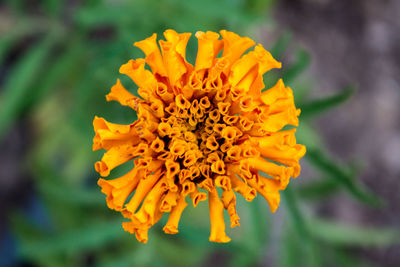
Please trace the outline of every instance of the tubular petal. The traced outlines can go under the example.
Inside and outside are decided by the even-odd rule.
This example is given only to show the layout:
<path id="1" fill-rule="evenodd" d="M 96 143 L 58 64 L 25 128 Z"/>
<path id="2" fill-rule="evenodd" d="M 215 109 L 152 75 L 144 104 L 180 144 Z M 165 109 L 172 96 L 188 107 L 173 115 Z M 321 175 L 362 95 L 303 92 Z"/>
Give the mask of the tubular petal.
<path id="1" fill-rule="evenodd" d="M 168 234 L 174 234 L 178 233 L 178 226 L 181 215 L 187 204 L 185 200 L 186 196 L 181 195 L 177 203 L 177 204 L 171 211 L 167 222 L 163 229 L 164 232 Z"/>
<path id="2" fill-rule="evenodd" d="M 209 191 L 209 207 L 211 226 L 211 231 L 210 235 L 209 240 L 213 242 L 224 243 L 228 242 L 231 240 L 225 233 L 225 225 L 223 217 L 223 205 L 219 197 L 216 189 L 215 188 L 211 191 Z"/>
<path id="3" fill-rule="evenodd" d="M 126 206 L 125 209 L 132 214 L 136 212 L 137 209 L 145 197 L 150 191 L 157 182 L 162 173 L 159 172 L 156 174 L 148 176 L 143 179 L 141 179 L 136 190 L 138 190 L 137 191 L 129 202 Z"/>
<path id="4" fill-rule="evenodd" d="M 141 207 L 138 212 L 132 215 L 132 220 L 142 224 L 148 224 L 152 225 L 156 222 L 157 218 L 156 214 L 158 211 L 158 205 L 162 196 L 167 189 L 167 187 L 165 179 L 160 179 L 150 192 L 146 197 Z"/>

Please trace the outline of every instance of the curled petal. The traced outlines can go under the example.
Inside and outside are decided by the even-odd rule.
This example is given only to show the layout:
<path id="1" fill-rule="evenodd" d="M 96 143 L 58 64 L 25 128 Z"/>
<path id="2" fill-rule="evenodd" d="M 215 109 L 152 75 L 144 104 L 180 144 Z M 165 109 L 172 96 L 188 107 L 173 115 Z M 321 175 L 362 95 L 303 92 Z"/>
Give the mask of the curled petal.
<path id="1" fill-rule="evenodd" d="M 227 159 L 229 159 L 231 161 L 237 161 L 241 160 L 241 148 L 238 146 L 237 145 L 230 147 L 227 151 Z"/>
<path id="2" fill-rule="evenodd" d="M 156 87 L 157 89 L 157 81 L 154 76 L 151 72 L 145 69 L 145 60 L 143 59 L 137 59 L 135 60 L 130 60 L 125 64 L 120 67 L 120 73 L 128 76 L 136 83 L 138 87 L 145 89 L 150 88 L 148 89 L 155 90 Z"/>
<path id="3" fill-rule="evenodd" d="M 172 30 L 167 30 L 164 35 L 167 41 L 160 40 L 160 44 L 165 67 L 167 71 L 169 81 L 171 86 L 179 86 L 182 76 L 192 69 L 192 66 L 186 62 L 185 55 L 186 45 L 189 38 L 191 34 L 189 33 L 179 34 Z"/>
<path id="4" fill-rule="evenodd" d="M 224 161 L 220 160 L 217 161 L 213 163 L 212 163 L 211 167 L 211 171 L 215 173 L 223 175 L 224 173 L 225 175 L 225 165 Z"/>
<path id="5" fill-rule="evenodd" d="M 194 208 L 195 206 L 196 208 L 200 201 L 204 201 L 207 200 L 207 194 L 203 192 L 199 192 L 198 188 L 196 186 L 194 190 L 194 191 L 189 194 L 189 195 L 192 200 Z"/>
<path id="6" fill-rule="evenodd" d="M 177 205 L 177 199 L 179 196 L 178 192 L 176 192 L 168 191 L 167 193 L 161 202 L 160 207 L 160 211 L 165 213 L 166 212 L 170 212 L 173 207 Z"/>
<path id="7" fill-rule="evenodd" d="M 111 170 L 120 165 L 134 158 L 138 155 L 137 151 L 139 146 L 132 146 L 130 143 L 125 145 L 115 146 L 111 148 L 103 155 L 102 160 L 95 163 L 95 169 L 100 175 L 104 177 L 108 176 Z"/>
<path id="8" fill-rule="evenodd" d="M 185 180 L 182 184 L 182 191 L 181 191 L 183 195 L 184 196 L 185 196 L 193 192 L 195 192 L 196 185 L 192 182 L 188 180 Z"/>
<path id="9" fill-rule="evenodd" d="M 95 136 L 93 139 L 93 150 L 95 151 L 101 149 L 109 150 L 111 147 L 127 144 L 137 145 L 140 141 L 140 138 L 137 132 L 134 128 L 134 124 L 128 125 L 123 125 L 115 124 L 108 122 L 104 119 L 96 116 L 93 122 L 95 132 Z"/>
<path id="10" fill-rule="evenodd" d="M 195 66 L 195 70 L 204 69 L 212 67 L 214 63 L 214 60 L 222 48 L 223 44 L 223 40 L 219 40 L 219 34 L 214 32 L 209 31 L 205 33 L 200 31 L 195 34 L 198 40 L 198 49 L 196 61 Z"/>
<path id="11" fill-rule="evenodd" d="M 165 147 L 164 141 L 162 141 L 158 136 L 151 144 L 150 148 L 154 150 L 154 151 L 158 153 L 158 152 L 162 152 L 164 149 L 164 145 Z"/>
<path id="12" fill-rule="evenodd" d="M 185 167 L 189 167 L 195 164 L 196 163 L 198 158 L 197 155 L 196 151 L 192 150 L 189 151 L 185 153 L 185 157 L 183 163 L 183 164 Z"/>
<path id="13" fill-rule="evenodd" d="M 124 204 L 128 196 L 135 190 L 138 183 L 144 174 L 144 170 L 140 170 L 139 168 L 134 168 L 123 176 L 119 178 L 111 180 L 107 180 L 101 179 L 98 180 L 98 184 L 101 188 L 102 192 L 107 195 L 107 204 L 109 208 L 114 210 L 121 211 Z"/>
<path id="14" fill-rule="evenodd" d="M 232 188 L 237 192 L 241 194 L 246 200 L 247 201 L 251 201 L 255 198 L 257 194 L 255 189 L 249 186 L 236 176 L 234 175 L 230 175 L 229 177 L 231 180 Z"/>
<path id="15" fill-rule="evenodd" d="M 237 86 L 243 88 L 247 91 L 249 91 L 253 82 L 257 81 L 257 77 L 261 78 L 258 82 L 262 82 L 262 75 L 267 71 L 274 68 L 280 68 L 281 64 L 274 59 L 271 54 L 264 49 L 261 44 L 260 44 L 255 47 L 254 51 L 250 52 L 242 57 L 242 58 L 235 62 L 231 69 L 230 77 L 229 78 L 232 86 Z M 258 87 L 258 92 L 265 87 L 262 85 L 259 89 Z"/>
<path id="16" fill-rule="evenodd" d="M 150 227 L 151 226 L 145 227 L 147 226 L 140 226 L 140 229 L 135 222 L 123 222 L 122 224 L 123 228 L 125 231 L 135 235 L 136 239 L 140 242 L 143 243 L 147 243 L 148 239 L 148 231 Z"/>
<path id="17" fill-rule="evenodd" d="M 298 126 L 298 115 L 300 114 L 300 110 L 292 109 L 286 109 L 285 111 L 278 113 L 268 115 L 267 119 L 263 121 L 261 125 L 262 129 L 267 132 L 275 132 L 281 130 L 284 126 L 290 124 L 288 125 Z"/>
<path id="18" fill-rule="evenodd" d="M 187 110 L 188 109 L 190 108 L 191 104 L 184 96 L 183 94 L 179 94 L 175 99 L 176 105 L 178 108 Z"/>
<path id="19" fill-rule="evenodd" d="M 223 53 L 222 57 L 227 59 L 226 60 L 231 64 L 229 64 L 230 66 L 239 59 L 244 52 L 251 47 L 255 45 L 254 41 L 247 37 L 241 37 L 235 33 L 224 30 L 221 30 L 220 33 L 223 38 L 224 45 L 223 49 Z M 225 73 L 229 72 L 229 65 L 226 69 Z"/>
<path id="20" fill-rule="evenodd" d="M 150 66 L 153 72 L 154 73 L 162 76 L 166 78 L 167 74 L 163 61 L 159 48 L 157 44 L 157 34 L 154 33 L 152 36 L 144 40 L 139 42 L 135 42 L 134 45 L 140 48 L 146 55 L 146 60 L 145 58 L 146 63 Z"/>
<path id="21" fill-rule="evenodd" d="M 178 189 L 176 185 L 174 180 L 175 176 L 179 173 L 180 169 L 180 167 L 178 163 L 171 160 L 167 160 L 165 163 L 165 165 L 167 172 L 166 174 L 167 182 L 169 189 L 169 190 L 173 191 L 177 191 Z"/>
<path id="22" fill-rule="evenodd" d="M 219 187 L 223 188 L 224 191 L 228 191 L 231 190 L 231 181 L 229 177 L 227 176 L 217 176 L 215 180 L 215 185 Z"/>
<path id="23" fill-rule="evenodd" d="M 249 164 L 251 167 L 261 171 L 268 174 L 276 179 L 280 180 L 282 185 L 286 186 L 288 184 L 290 176 L 293 174 L 293 168 L 291 167 L 287 167 L 278 165 L 263 159 L 259 157 L 260 158 L 249 158 L 248 160 Z"/>
<path id="24" fill-rule="evenodd" d="M 221 199 L 225 209 L 227 210 L 230 218 L 231 224 L 231 228 L 238 226 L 240 226 L 239 220 L 240 218 L 237 213 L 236 208 L 236 197 L 232 189 L 228 189 L 230 190 L 225 190 L 222 194 L 222 195 Z"/>
<path id="25" fill-rule="evenodd" d="M 279 205 L 280 199 L 280 195 L 278 191 L 282 188 L 281 187 L 279 181 L 271 179 L 265 178 L 257 174 L 257 178 L 249 180 L 248 183 L 254 188 L 265 198 L 269 205 L 271 210 L 271 212 L 275 212 Z"/>
<path id="26" fill-rule="evenodd" d="M 155 94 L 161 98 L 166 104 L 173 102 L 174 98 L 174 94 L 168 90 L 168 87 L 163 83 L 158 83 L 156 88 L 155 90 Z"/>
<path id="27" fill-rule="evenodd" d="M 207 178 L 205 179 L 197 185 L 199 186 L 199 187 L 204 189 L 208 191 L 212 191 L 214 188 L 214 184 L 212 179 L 211 178 Z"/>
<path id="28" fill-rule="evenodd" d="M 121 105 L 125 106 L 129 106 L 136 110 L 137 110 L 137 106 L 140 101 L 141 100 L 126 90 L 121 83 L 119 79 L 117 79 L 117 83 L 111 88 L 111 92 L 107 95 L 106 96 L 106 100 L 109 101 L 118 101 Z"/>
<path id="29" fill-rule="evenodd" d="M 286 88 L 284 84 L 282 79 L 279 79 L 277 83 L 271 88 L 267 90 L 261 94 L 260 98 L 263 103 L 267 105 L 271 105 L 277 101 L 278 99 L 287 98 L 292 98 L 293 94 L 290 88 Z"/>

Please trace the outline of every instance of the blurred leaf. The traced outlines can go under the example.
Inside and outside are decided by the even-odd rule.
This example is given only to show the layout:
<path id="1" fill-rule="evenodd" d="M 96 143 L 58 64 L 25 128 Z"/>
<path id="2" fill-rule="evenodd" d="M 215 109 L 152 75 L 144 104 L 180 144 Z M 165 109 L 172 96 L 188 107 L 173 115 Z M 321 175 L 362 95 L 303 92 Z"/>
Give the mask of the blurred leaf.
<path id="1" fill-rule="evenodd" d="M 353 246 L 376 247 L 383 247 L 400 244 L 400 231 L 397 229 L 377 228 L 367 227 L 356 225 L 351 225 L 315 218 L 309 221 L 312 226 L 312 232 L 315 236 L 317 238 L 334 245 L 345 246 Z"/>
<path id="2" fill-rule="evenodd" d="M 284 198 L 286 202 L 288 214 L 290 215 L 292 223 L 295 227 L 295 228 L 299 233 L 300 237 L 306 242 L 310 242 L 310 236 L 308 227 L 305 219 L 299 209 L 296 198 L 295 194 L 293 191 L 292 186 L 289 185 L 285 190 L 283 193 Z"/>
<path id="3" fill-rule="evenodd" d="M 303 256 L 307 259 L 306 266 L 321 266 L 319 256 L 316 245 L 312 237 L 310 230 L 310 226 L 307 221 L 300 209 L 298 205 L 298 201 L 297 196 L 293 189 L 293 185 L 289 185 L 282 194 L 284 197 L 291 223 L 293 231 L 296 231 L 301 241 L 304 252 Z"/>
<path id="4" fill-rule="evenodd" d="M 271 47 L 270 52 L 273 56 L 274 58 L 278 59 L 282 57 L 287 49 L 292 39 L 292 34 L 289 32 L 283 32 L 279 38 L 273 46 Z"/>
<path id="5" fill-rule="evenodd" d="M 179 237 L 183 238 L 186 241 L 192 244 L 196 244 L 199 246 L 204 246 L 209 243 L 209 241 L 207 237 L 209 236 L 209 232 L 204 228 L 198 229 L 200 228 L 195 228 L 189 225 L 184 225 L 186 226 L 181 228 L 183 229 L 179 229 Z"/>
<path id="6" fill-rule="evenodd" d="M 309 258 L 309 253 L 306 252 L 306 246 L 303 245 L 302 239 L 298 236 L 298 232 L 296 232 L 293 228 L 288 226 L 289 222 L 287 222 L 282 225 L 283 229 L 279 231 L 279 243 L 277 242 L 278 247 L 279 251 L 275 254 L 277 259 L 276 258 L 277 263 L 276 266 L 282 267 L 305 266 L 309 266 L 310 259 Z"/>
<path id="7" fill-rule="evenodd" d="M 149 244 L 139 244 L 139 247 L 132 251 L 132 250 L 128 251 L 124 251 L 124 253 L 113 253 L 111 257 L 108 257 L 102 260 L 97 266 L 102 267 L 115 267 L 138 266 L 155 266 L 154 261 L 154 257 L 151 256 L 154 255 L 153 247 Z M 162 260 L 157 257 L 157 261 Z"/>
<path id="8" fill-rule="evenodd" d="M 334 264 L 333 266 L 349 267 L 376 267 L 375 265 L 369 262 L 366 262 L 369 260 L 365 257 L 361 258 L 356 256 L 352 253 L 347 253 L 349 252 L 345 249 L 334 249 L 333 252 L 333 257 L 334 258 L 329 261 L 330 262 Z"/>
<path id="9" fill-rule="evenodd" d="M 251 233 L 251 237 L 249 238 L 253 244 L 254 248 L 259 248 L 264 244 L 265 244 L 267 238 L 269 227 L 264 215 L 264 211 L 261 206 L 260 201 L 262 201 L 265 199 L 257 198 L 252 201 L 252 202 L 250 206 L 250 210 L 251 220 L 253 224 L 251 228 L 252 232 Z"/>
<path id="10" fill-rule="evenodd" d="M 65 79 L 69 77 L 69 75 L 72 71 L 76 71 L 78 63 L 82 56 L 84 49 L 81 40 L 77 39 L 69 42 L 66 45 L 65 51 L 62 52 L 58 57 L 54 59 L 53 64 L 51 64 L 45 76 L 39 82 L 36 93 L 33 97 L 32 100 L 33 103 L 41 103 L 43 97 L 47 96 L 52 90 L 60 89 L 60 86 Z"/>
<path id="11" fill-rule="evenodd" d="M 199 266 L 203 260 L 206 255 L 207 247 L 194 247 L 185 242 L 177 242 L 173 239 L 169 239 L 168 236 L 162 236 L 162 238 L 160 234 L 158 236 L 154 235 L 152 241 L 155 243 L 154 246 L 155 251 L 159 257 L 163 259 L 163 263 L 167 266 Z"/>
<path id="12" fill-rule="evenodd" d="M 323 147 L 323 142 L 319 134 L 314 128 L 308 121 L 301 121 L 299 125 L 296 130 L 296 136 L 298 143 L 302 144 L 306 146 L 308 150 L 312 148 L 316 148 Z"/>
<path id="13" fill-rule="evenodd" d="M 21 25 L 22 23 L 20 25 L 16 26 L 15 27 L 15 31 L 6 34 L 1 36 L 0 43 L 0 67 L 5 57 L 11 48 L 12 49 L 17 42 L 23 37 L 29 27 L 28 28 L 26 24 Z"/>
<path id="14" fill-rule="evenodd" d="M 353 196 L 367 204 L 374 205 L 383 205 L 382 200 L 367 189 L 361 184 L 357 181 L 355 175 L 346 167 L 338 163 L 331 159 L 320 150 L 316 148 L 308 148 L 306 156 L 306 159 L 310 161 L 314 166 L 333 179 L 345 187 L 351 194 Z"/>
<path id="15" fill-rule="evenodd" d="M 13 8 L 17 13 L 22 13 L 24 6 L 25 8 L 24 1 L 20 0 L 5 0 L 5 1 L 9 7 Z"/>
<path id="16" fill-rule="evenodd" d="M 315 86 L 313 85 L 313 81 L 305 76 L 302 77 L 304 78 L 300 81 L 302 82 L 296 82 L 296 83 L 292 89 L 293 90 L 294 98 L 296 105 L 301 107 L 301 103 L 302 103 L 306 102 L 309 97 L 309 95 L 312 90 Z M 302 114 L 301 112 L 300 117 Z"/>
<path id="17" fill-rule="evenodd" d="M 297 52 L 295 62 L 287 68 L 286 67 L 286 71 L 283 74 L 283 78 L 286 84 L 291 82 L 301 73 L 309 66 L 311 57 L 309 53 L 303 49 L 299 49 Z"/>
<path id="18" fill-rule="evenodd" d="M 1 95 L 0 114 L 0 139 L 5 132 L 16 118 L 18 114 L 24 107 L 25 100 L 30 95 L 28 91 L 31 87 L 31 86 L 49 55 L 51 51 L 51 47 L 53 46 L 57 39 L 54 34 L 49 34 L 46 38 L 37 44 L 26 53 L 20 60 L 7 80 Z"/>
<path id="19" fill-rule="evenodd" d="M 271 8 L 274 3 L 275 5 L 276 0 L 247 0 L 245 3 L 246 8 L 253 13 L 258 14 L 267 12 Z"/>
<path id="20" fill-rule="evenodd" d="M 63 0 L 42 0 L 42 5 L 44 9 L 49 15 L 54 16 L 58 15 L 60 12 L 63 4 L 66 4 L 67 1 Z"/>
<path id="21" fill-rule="evenodd" d="M 12 230 L 16 231 L 19 236 L 24 238 L 25 239 L 38 239 L 42 237 L 45 234 L 41 228 L 35 227 L 31 221 L 27 219 L 25 215 L 24 215 L 20 212 L 14 212 L 9 215 L 9 219 L 10 221 L 12 226 Z"/>
<path id="22" fill-rule="evenodd" d="M 270 230 L 272 227 L 267 221 L 265 217 L 265 209 L 262 208 L 260 201 L 264 201 L 264 199 L 259 198 L 255 198 L 249 206 L 250 210 L 250 217 L 252 225 L 251 224 L 249 228 L 250 230 L 245 239 L 242 246 L 247 248 L 247 251 L 240 253 L 241 252 L 233 253 L 232 258 L 230 262 L 230 266 L 252 266 L 256 264 L 265 253 L 269 244 L 267 240 Z"/>
<path id="23" fill-rule="evenodd" d="M 131 21 L 135 21 L 144 16 L 147 12 L 141 6 L 140 2 L 130 2 L 127 1 L 123 2 L 116 2 L 112 5 L 102 5 L 83 7 L 78 10 L 75 15 L 75 19 L 78 24 L 79 25 L 85 28 L 92 28 L 97 26 L 108 25 L 113 25 L 117 24 L 121 22 Z"/>
<path id="24" fill-rule="evenodd" d="M 121 224 L 121 220 L 115 221 L 95 221 L 88 225 L 82 225 L 77 229 L 65 231 L 58 234 L 49 235 L 40 239 L 28 240 L 22 243 L 19 249 L 19 253 L 22 257 L 29 258 L 44 257 L 48 255 L 59 253 L 75 253 L 77 252 L 86 251 L 100 247 L 117 240 L 126 234 L 122 229 Z"/>
<path id="25" fill-rule="evenodd" d="M 314 200 L 321 198 L 324 198 L 329 197 L 336 193 L 341 188 L 339 184 L 335 181 L 330 179 L 321 179 L 321 181 L 310 182 L 307 184 L 303 185 L 299 185 L 298 192 L 299 190 L 299 195 L 303 198 Z"/>
<path id="26" fill-rule="evenodd" d="M 44 194 L 48 195 L 50 199 L 53 199 L 59 201 L 76 205 L 80 205 L 105 207 L 105 196 L 101 193 L 99 189 L 90 189 L 78 188 L 68 185 L 62 181 L 54 179 L 48 181 L 44 181 L 39 184 L 40 189 Z"/>
<path id="27" fill-rule="evenodd" d="M 353 95 L 356 90 L 357 89 L 353 86 L 349 86 L 336 95 L 322 99 L 319 100 L 315 100 L 309 103 L 304 104 L 300 106 L 301 112 L 301 118 L 308 118 L 314 116 L 319 115 L 323 112 L 331 109 L 343 103 L 347 100 Z"/>
<path id="28" fill-rule="evenodd" d="M 22 16 L 21 18 L 12 25 L 12 31 L 0 32 L 0 66 L 1 66 L 7 54 L 8 54 L 24 40 L 24 38 L 38 34 L 49 29 L 41 22 L 43 21 L 31 18 Z M 13 21 L 9 22 L 13 24 Z"/>

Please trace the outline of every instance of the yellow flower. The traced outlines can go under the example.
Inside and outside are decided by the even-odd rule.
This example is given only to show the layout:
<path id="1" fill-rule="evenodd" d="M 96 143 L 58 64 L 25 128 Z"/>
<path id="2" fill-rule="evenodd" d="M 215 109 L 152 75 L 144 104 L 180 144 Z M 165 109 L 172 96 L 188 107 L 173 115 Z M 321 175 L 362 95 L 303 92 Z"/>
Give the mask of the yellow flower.
<path id="1" fill-rule="evenodd" d="M 198 52 L 194 66 L 185 60 L 185 52 L 190 33 L 179 34 L 172 30 L 168 30 L 164 32 L 165 40 L 160 40 L 158 47 L 156 34 L 142 41 L 135 43 L 146 55 L 145 59 L 130 60 L 119 69 L 120 73 L 127 75 L 138 85 L 139 98 L 127 91 L 118 80 L 106 97 L 107 101 L 116 101 L 135 110 L 139 118 L 130 125 L 117 125 L 98 117 L 93 120 L 95 135 L 93 142 L 93 150 L 106 149 L 103 158 L 95 164 L 96 171 L 103 177 L 107 177 L 112 169 L 129 161 L 134 163 L 133 169 L 121 177 L 113 180 L 99 179 L 98 183 L 107 197 L 108 207 L 120 212 L 131 221 L 123 223 L 123 229 L 134 234 L 139 241 L 145 243 L 148 239 L 148 231 L 165 213 L 169 213 L 169 218 L 163 230 L 169 234 L 178 233 L 179 220 L 190 198 L 195 208 L 200 202 L 208 199 L 211 225 L 210 242 L 229 242 L 230 238 L 225 233 L 223 210 L 227 210 L 232 228 L 239 225 L 239 217 L 236 211 L 236 191 L 248 201 L 252 201 L 258 193 L 266 199 L 273 213 L 277 209 L 280 199 L 279 191 L 285 189 L 291 177 L 297 177 L 300 172 L 299 160 L 305 153 L 305 146 L 296 143 L 295 130 L 281 130 L 286 125 L 297 126 L 300 110 L 295 108 L 292 90 L 279 80 L 276 85 L 264 92 L 263 73 L 282 66 L 259 44 L 246 54 L 244 52 L 255 45 L 251 39 L 223 30 L 219 34 L 214 32 L 197 32 Z M 145 63 L 150 67 L 151 71 L 146 68 Z M 222 194 L 218 193 L 218 186 Z"/>

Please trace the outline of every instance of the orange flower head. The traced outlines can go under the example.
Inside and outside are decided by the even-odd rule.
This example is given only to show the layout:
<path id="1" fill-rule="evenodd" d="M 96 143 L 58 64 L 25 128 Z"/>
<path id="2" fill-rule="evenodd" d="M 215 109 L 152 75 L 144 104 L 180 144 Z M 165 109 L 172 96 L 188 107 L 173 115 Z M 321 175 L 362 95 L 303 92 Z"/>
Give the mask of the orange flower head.
<path id="1" fill-rule="evenodd" d="M 281 130 L 286 125 L 297 126 L 300 110 L 295 107 L 292 90 L 279 80 L 275 86 L 264 91 L 263 74 L 270 70 L 282 67 L 260 43 L 251 52 L 244 52 L 255 45 L 251 39 L 223 30 L 219 34 L 214 32 L 197 32 L 198 50 L 195 65 L 190 64 L 185 58 L 186 46 L 191 34 L 187 33 L 180 34 L 169 29 L 163 33 L 166 40 L 160 40 L 158 46 L 156 33 L 144 40 L 134 44 L 144 52 L 145 58 L 130 60 L 119 68 L 120 73 L 127 75 L 138 85 L 138 98 L 126 90 L 118 79 L 106 98 L 108 102 L 114 100 L 136 111 L 139 119 L 128 125 L 120 125 L 109 122 L 96 116 L 93 123 L 95 132 L 93 150 L 106 149 L 101 161 L 95 163 L 95 170 L 103 177 L 107 177 L 114 168 L 129 161 L 134 163 L 133 169 L 121 177 L 113 180 L 99 179 L 98 184 L 106 195 L 108 207 L 122 213 L 129 221 L 123 223 L 123 229 L 135 235 L 139 241 L 145 243 L 148 239 L 148 231 L 165 213 L 169 213 L 168 221 L 163 229 L 165 233 L 172 234 L 178 233 L 178 226 L 181 215 L 190 200 L 195 207 L 201 202 L 208 199 L 211 225 L 210 242 L 229 242 L 230 238 L 226 235 L 223 214 L 224 208 L 229 214 L 231 227 L 239 226 L 239 217 L 236 211 L 236 192 L 251 202 L 259 192 L 266 200 L 274 213 L 280 202 L 279 191 L 285 189 L 291 177 L 298 177 L 300 170 L 299 160 L 305 153 L 305 146 L 296 143 L 295 129 Z"/>

